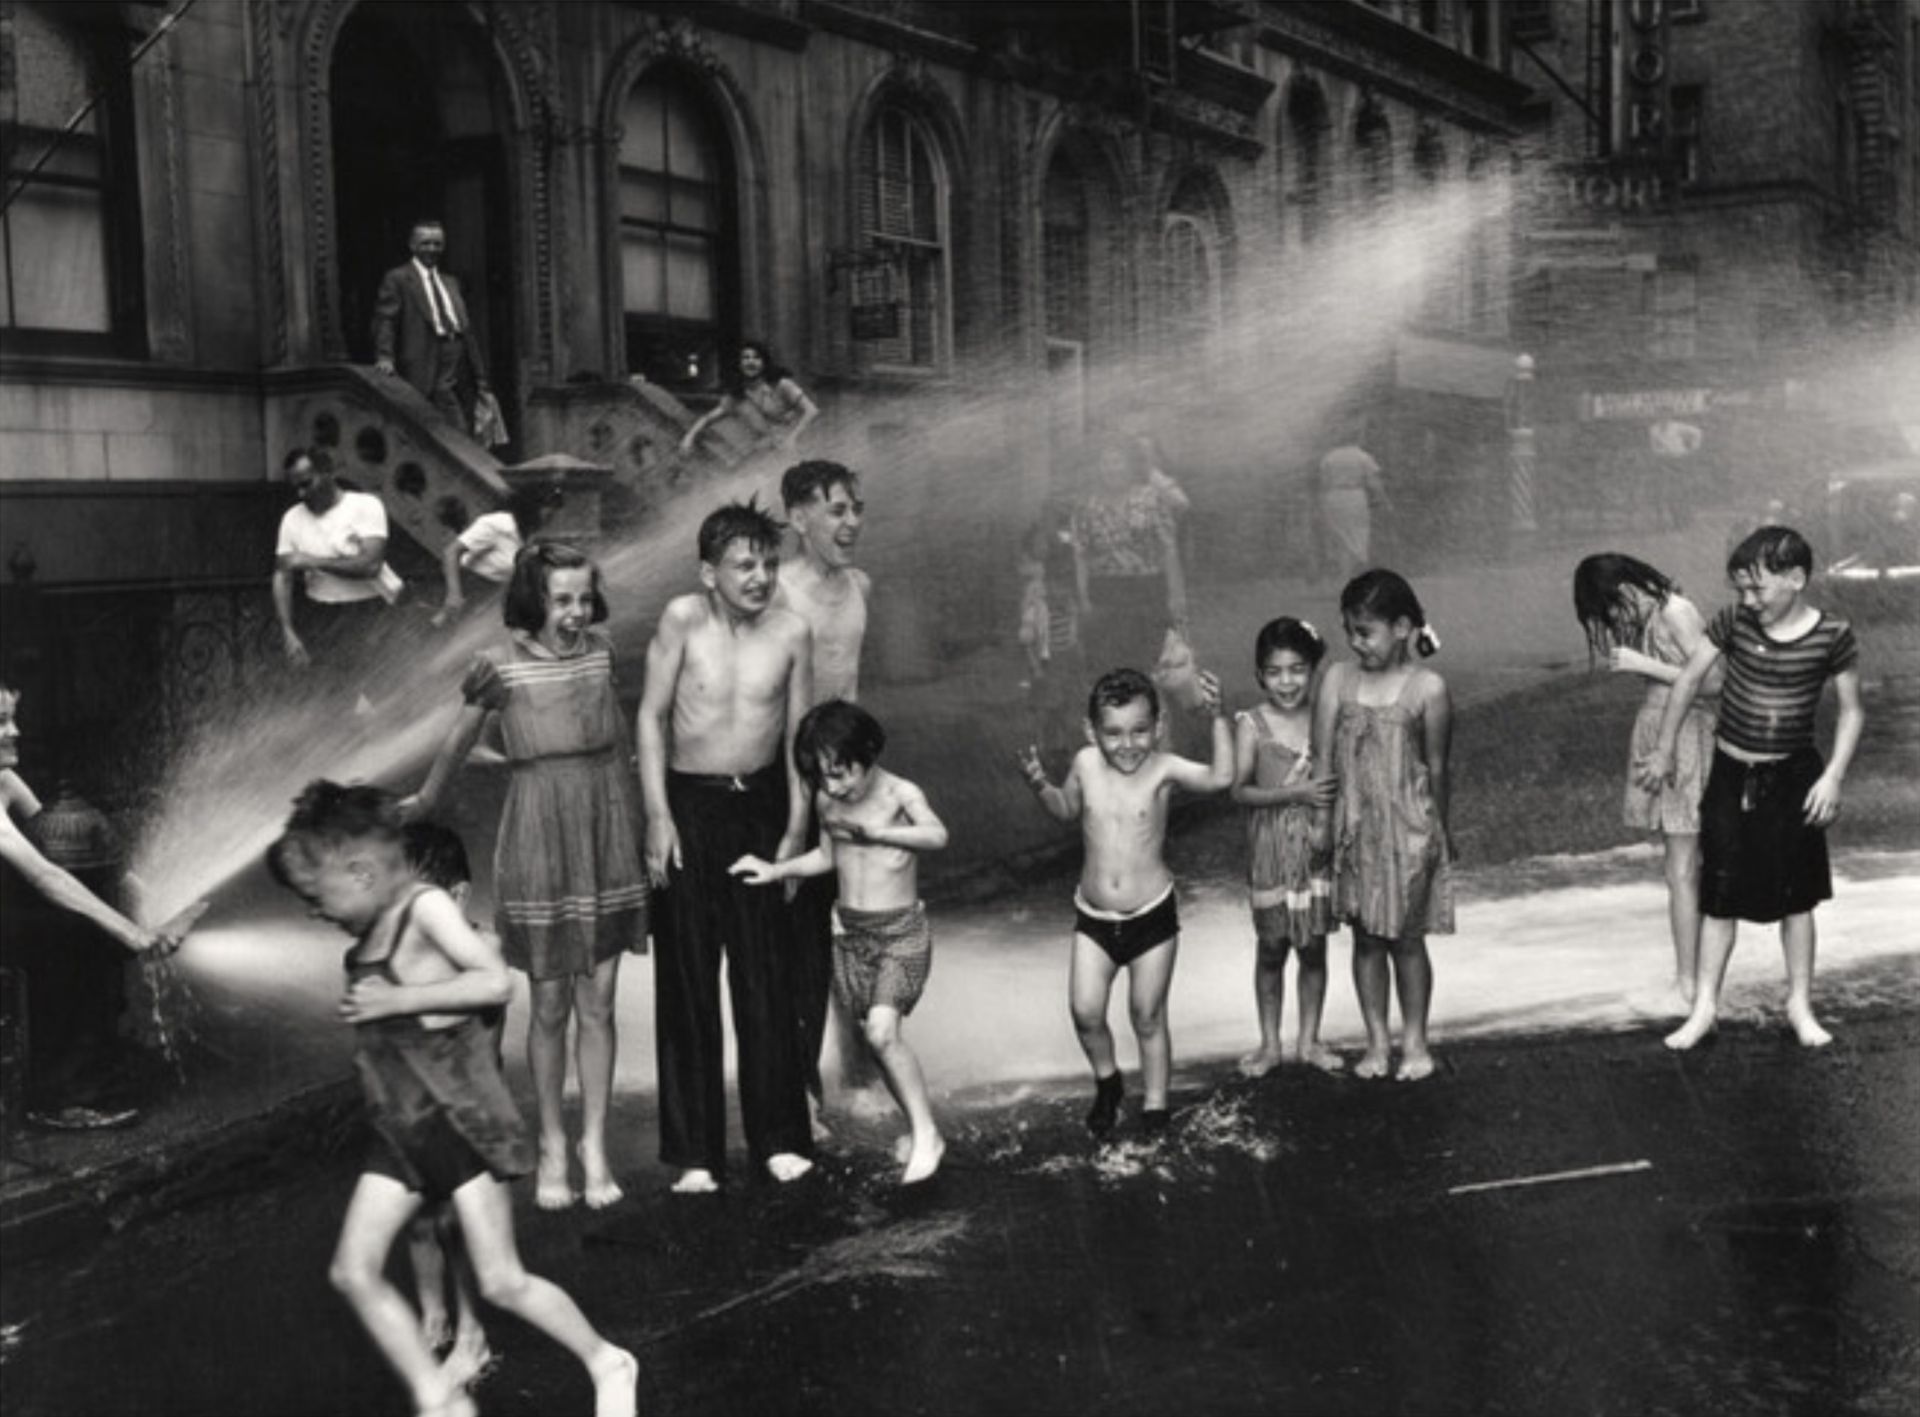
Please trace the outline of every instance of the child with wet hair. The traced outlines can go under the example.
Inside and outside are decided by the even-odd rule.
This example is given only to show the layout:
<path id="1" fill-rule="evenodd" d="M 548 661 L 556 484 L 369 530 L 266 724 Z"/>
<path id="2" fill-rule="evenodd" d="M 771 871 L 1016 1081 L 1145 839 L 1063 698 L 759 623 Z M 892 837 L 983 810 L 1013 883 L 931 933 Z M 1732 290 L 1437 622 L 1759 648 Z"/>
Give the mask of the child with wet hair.
<path id="1" fill-rule="evenodd" d="M 1333 918 L 1352 924 L 1354 941 L 1353 972 L 1368 1041 L 1355 1075 L 1417 1082 L 1435 1071 L 1427 1031 L 1433 979 L 1425 938 L 1453 932 L 1452 848 L 1448 830 L 1451 699 L 1443 677 L 1412 662 L 1413 655 L 1430 656 L 1440 647 L 1419 600 L 1406 580 L 1390 570 L 1372 569 L 1347 582 L 1340 599 L 1344 630 L 1357 662 L 1332 664 L 1322 679 L 1315 700 L 1313 743 L 1317 757 L 1316 776 L 1338 778 L 1332 807 L 1319 809 L 1321 826 L 1332 842 Z M 1402 1059 L 1396 1071 L 1391 1061 L 1390 980 L 1397 989 L 1402 1019 Z"/>
<path id="2" fill-rule="evenodd" d="M 938 1168 L 946 1146 L 935 1122 L 920 1062 L 901 1034 L 902 1023 L 920 999 L 930 970 L 932 938 L 916 885 L 919 854 L 945 848 L 949 832 L 917 786 L 877 765 L 886 734 L 872 714 L 845 700 L 830 700 L 809 710 L 799 724 L 793 748 L 797 766 L 814 793 L 821 840 L 812 850 L 776 863 L 744 854 L 729 869 L 753 886 L 837 873 L 839 895 L 834 909 L 833 988 L 840 1005 L 857 1024 L 912 1132 L 902 1140 L 903 1185 L 928 1180 Z"/>
<path id="3" fill-rule="evenodd" d="M 1713 703 L 1720 675 L 1715 672 L 1685 716 L 1676 745 L 1676 773 L 1657 788 L 1649 789 L 1637 781 L 1639 768 L 1657 746 L 1661 722 L 1675 682 L 1705 635 L 1706 620 L 1675 582 L 1647 563 L 1618 552 L 1586 556 L 1577 566 L 1573 582 L 1574 609 L 1586 633 L 1592 659 L 1604 656 L 1611 672 L 1637 675 L 1648 681 L 1645 698 L 1635 720 L 1631 736 L 1623 818 L 1626 826 L 1658 835 L 1662 842 L 1677 990 L 1689 1008 L 1693 1000 L 1701 924 L 1699 904 L 1699 859 L 1700 803 L 1712 754 Z"/>
<path id="4" fill-rule="evenodd" d="M 1715 723 L 1715 747 L 1701 807 L 1701 936 L 1692 1008 L 1685 1023 L 1663 1041 L 1674 1050 L 1692 1049 L 1716 1027 L 1720 991 L 1740 920 L 1780 924 L 1788 985 L 1786 1017 L 1801 1045 L 1820 1048 L 1832 1040 L 1811 1009 L 1815 945 L 1814 908 L 1833 893 L 1824 831 L 1840 811 L 1842 787 L 1865 723 L 1859 690 L 1858 647 L 1850 623 L 1806 603 L 1804 595 L 1814 562 L 1808 542 L 1793 528 L 1765 525 L 1744 538 L 1729 555 L 1726 569 L 1740 602 L 1717 613 L 1673 686 L 1653 750 L 1636 772 L 1648 791 L 1660 790 L 1676 776 L 1680 736 L 1696 696 L 1723 658 L 1726 676 Z M 1840 704 L 1830 764 L 1823 761 L 1814 744 L 1816 714 L 1829 679 Z"/>
<path id="5" fill-rule="evenodd" d="M 395 1238 L 428 1203 L 449 1201 L 459 1221 L 481 1294 L 570 1349 L 594 1382 L 596 1417 L 631 1417 L 635 1410 L 636 1360 L 595 1331 L 566 1292 L 523 1269 L 515 1240 L 507 1181 L 533 1169 L 526 1129 L 501 1077 L 496 1044 L 482 1013 L 506 1004 L 511 986 L 498 948 L 472 930 L 450 894 L 419 879 L 406 857 L 399 801 L 381 788 L 316 781 L 303 790 L 268 861 L 276 876 L 356 939 L 345 958 L 347 984 L 339 1014 L 356 1028 L 356 1063 L 375 1139 L 350 1201 L 329 1275 L 407 1388 L 418 1413 L 470 1417 L 476 1411 L 458 1375 L 436 1361 L 418 1318 L 384 1274 Z"/>
<path id="6" fill-rule="evenodd" d="M 1297 956 L 1299 1004 L 1298 1060 L 1331 1073 L 1344 1067 L 1343 1061 L 1318 1038 L 1327 984 L 1326 937 L 1332 925 L 1328 854 L 1314 833 L 1314 813 L 1333 804 L 1336 784 L 1329 776 L 1314 777 L 1311 746 L 1313 682 L 1327 646 L 1313 626 L 1297 618 L 1283 617 L 1265 624 L 1256 638 L 1254 663 L 1263 702 L 1235 716 L 1235 766 L 1232 799 L 1247 810 L 1250 900 L 1256 937 L 1255 995 L 1261 1038 L 1259 1050 L 1240 1059 L 1241 1073 L 1261 1078 L 1280 1065 L 1286 960 L 1290 951 Z"/>
<path id="7" fill-rule="evenodd" d="M 1163 859 L 1171 792 L 1218 793 L 1233 784 L 1234 742 L 1214 674 L 1197 674 L 1201 703 L 1213 721 L 1211 763 L 1200 763 L 1162 750 L 1160 698 L 1150 677 L 1133 668 L 1111 670 L 1095 682 L 1088 700 L 1087 745 L 1074 758 L 1061 785 L 1052 784 L 1033 745 L 1020 754 L 1022 771 L 1047 812 L 1061 822 L 1081 822 L 1085 860 L 1075 896 L 1075 923 L 1069 981 L 1071 1013 L 1080 1044 L 1094 1072 L 1096 1091 L 1086 1124 L 1097 1138 L 1114 1129 L 1123 1099 L 1123 1084 L 1107 1019 L 1111 988 L 1120 970 L 1127 970 L 1130 1012 L 1144 1076 L 1143 1128 L 1162 1132 L 1170 1121 L 1171 1038 L 1165 1011 L 1180 937 L 1175 883 Z"/>

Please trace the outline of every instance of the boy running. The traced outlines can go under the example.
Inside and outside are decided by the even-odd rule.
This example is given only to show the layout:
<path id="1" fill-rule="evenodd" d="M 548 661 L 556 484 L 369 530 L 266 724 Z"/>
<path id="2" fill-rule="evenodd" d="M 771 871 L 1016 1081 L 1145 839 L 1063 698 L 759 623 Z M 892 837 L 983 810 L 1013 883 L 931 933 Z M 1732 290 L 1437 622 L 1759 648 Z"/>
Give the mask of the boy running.
<path id="1" fill-rule="evenodd" d="M 1730 554 L 1726 568 L 1740 602 L 1715 616 L 1670 693 L 1656 748 L 1635 773 L 1642 787 L 1656 791 L 1674 772 L 1676 742 L 1689 705 L 1717 660 L 1726 656 L 1726 674 L 1715 729 L 1715 750 L 1701 807 L 1701 935 L 1692 1011 L 1683 1026 L 1663 1040 L 1670 1049 L 1690 1050 L 1715 1028 L 1719 995 L 1740 920 L 1780 924 L 1788 981 L 1787 1018 L 1801 1045 L 1820 1048 L 1832 1040 L 1812 1011 L 1810 994 L 1815 954 L 1814 907 L 1833 893 L 1824 830 L 1839 813 L 1842 786 L 1864 726 L 1857 667 L 1858 649 L 1850 623 L 1805 603 L 1803 596 L 1813 565 L 1809 543 L 1790 527 L 1765 526 L 1748 535 Z M 1827 680 L 1835 684 L 1840 709 L 1831 764 L 1824 764 L 1813 745 L 1816 714 Z"/>
<path id="2" fill-rule="evenodd" d="M 748 854 L 733 864 L 732 872 L 754 885 L 837 873 L 840 900 L 834 910 L 833 977 L 836 996 L 848 1016 L 859 1023 L 889 1088 L 911 1126 L 901 1182 L 912 1185 L 933 1176 L 946 1148 L 934 1120 L 919 1060 L 901 1037 L 901 1023 L 919 1000 L 930 970 L 932 939 L 917 888 L 917 853 L 945 848 L 949 833 L 918 787 L 876 765 L 886 737 L 880 724 L 861 707 L 837 699 L 811 709 L 800 724 L 794 748 L 800 771 L 817 792 L 820 844 L 805 854 L 776 864 Z"/>
<path id="3" fill-rule="evenodd" d="M 1174 884 L 1163 859 L 1171 788 L 1211 794 L 1226 790 L 1234 780 L 1234 733 L 1224 712 L 1219 682 L 1210 672 L 1198 675 L 1203 707 L 1212 717 L 1212 760 L 1207 766 L 1162 750 L 1159 697 L 1149 677 L 1134 669 L 1114 669 L 1097 680 L 1089 696 L 1088 727 L 1091 744 L 1077 752 L 1062 786 L 1051 785 L 1034 746 L 1021 755 L 1022 770 L 1047 811 L 1061 822 L 1082 821 L 1085 858 L 1075 899 L 1076 923 L 1069 983 L 1071 1012 L 1080 1043 L 1094 1071 L 1097 1092 L 1086 1123 L 1096 1137 L 1111 1131 L 1118 1117 L 1124 1090 L 1106 1017 L 1113 980 L 1122 967 L 1128 970 L 1131 1021 L 1140 1051 L 1145 1091 L 1141 1122 L 1149 1132 L 1166 1128 L 1172 1051 L 1165 1010 L 1180 932 Z"/>

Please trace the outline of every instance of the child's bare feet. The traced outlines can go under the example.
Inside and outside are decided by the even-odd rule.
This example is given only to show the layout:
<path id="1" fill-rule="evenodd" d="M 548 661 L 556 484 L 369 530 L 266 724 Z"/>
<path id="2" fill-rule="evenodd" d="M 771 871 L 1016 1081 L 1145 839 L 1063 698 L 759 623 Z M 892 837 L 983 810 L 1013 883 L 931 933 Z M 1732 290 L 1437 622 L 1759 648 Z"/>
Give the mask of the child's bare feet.
<path id="1" fill-rule="evenodd" d="M 684 1171 L 671 1187 L 672 1193 L 686 1195 L 714 1194 L 719 1190 L 719 1184 L 712 1171 L 702 1168 L 691 1168 Z"/>
<path id="2" fill-rule="evenodd" d="M 1355 1066 L 1355 1076 L 1364 1079 L 1375 1079 L 1387 1077 L 1391 1067 L 1391 1057 L 1388 1051 L 1369 1048 Z"/>
<path id="3" fill-rule="evenodd" d="M 536 1173 L 535 1204 L 541 1210 L 556 1211 L 570 1207 L 578 1199 L 570 1184 L 566 1151 L 563 1144 L 556 1152 L 542 1142 Z"/>
<path id="4" fill-rule="evenodd" d="M 766 1165 L 768 1172 L 775 1180 L 784 1184 L 800 1179 L 813 1169 L 813 1161 L 792 1153 L 779 1153 L 768 1158 Z"/>
<path id="5" fill-rule="evenodd" d="M 1345 1061 L 1340 1055 L 1318 1041 L 1300 1050 L 1299 1061 L 1327 1073 L 1333 1074 L 1343 1072 L 1346 1067 Z"/>
<path id="6" fill-rule="evenodd" d="M 1805 1047 L 1825 1047 L 1833 1041 L 1832 1035 L 1817 1022 L 1809 1005 L 1789 1003 L 1787 1010 L 1788 1020 L 1799 1042 Z"/>
<path id="7" fill-rule="evenodd" d="M 902 1185 L 912 1185 L 930 1179 L 938 1169 L 946 1149 L 943 1136 L 937 1131 L 933 1131 L 929 1136 L 911 1143 L 901 1180 Z"/>
<path id="8" fill-rule="evenodd" d="M 595 1388 L 595 1417 L 636 1417 L 638 1365 L 633 1354 L 608 1344 L 589 1366 Z"/>
<path id="9" fill-rule="evenodd" d="M 1238 1068 L 1242 1076 L 1249 1078 L 1261 1078 L 1280 1066 L 1283 1059 L 1278 1047 L 1263 1046 L 1259 1049 L 1239 1059 Z"/>
<path id="10" fill-rule="evenodd" d="M 592 1151 L 582 1141 L 578 1150 L 583 1169 L 583 1186 L 585 1203 L 591 1209 L 599 1210 L 612 1206 L 624 1198 L 624 1192 L 612 1175 L 604 1153 Z"/>
<path id="11" fill-rule="evenodd" d="M 1715 1013 L 1696 1010 L 1679 1029 L 1667 1035 L 1663 1041 L 1666 1047 L 1675 1051 L 1686 1051 L 1696 1046 L 1714 1030 L 1717 1020 Z"/>
<path id="12" fill-rule="evenodd" d="M 1399 1067 L 1394 1074 L 1396 1081 L 1419 1081 L 1431 1076 L 1435 1069 L 1435 1061 L 1430 1053 L 1423 1049 L 1406 1051 Z"/>

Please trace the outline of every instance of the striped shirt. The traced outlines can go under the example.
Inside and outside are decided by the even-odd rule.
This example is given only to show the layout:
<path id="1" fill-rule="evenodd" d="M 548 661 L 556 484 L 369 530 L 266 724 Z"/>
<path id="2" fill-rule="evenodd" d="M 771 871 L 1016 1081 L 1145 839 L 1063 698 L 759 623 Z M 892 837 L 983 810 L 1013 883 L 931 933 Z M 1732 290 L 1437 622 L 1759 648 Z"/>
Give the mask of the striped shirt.
<path id="1" fill-rule="evenodd" d="M 1734 748 L 1760 755 L 1785 755 L 1812 747 L 1815 717 L 1826 681 L 1854 667 L 1859 654 L 1850 623 L 1822 612 L 1813 628 L 1794 640 L 1780 641 L 1767 637 L 1754 614 L 1737 606 L 1721 610 L 1708 625 L 1707 638 L 1724 656 L 1727 668 L 1716 728 L 1716 736 Z"/>

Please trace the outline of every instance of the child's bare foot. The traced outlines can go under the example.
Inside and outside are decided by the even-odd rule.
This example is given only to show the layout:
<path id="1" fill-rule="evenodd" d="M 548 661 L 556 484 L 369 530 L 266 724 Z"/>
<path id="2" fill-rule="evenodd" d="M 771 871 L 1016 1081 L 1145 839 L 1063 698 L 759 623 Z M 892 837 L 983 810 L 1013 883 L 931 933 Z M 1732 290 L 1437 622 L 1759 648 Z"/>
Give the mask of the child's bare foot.
<path id="1" fill-rule="evenodd" d="M 470 1340 L 464 1336 L 455 1343 L 442 1364 L 442 1373 L 461 1388 L 467 1389 L 478 1383 L 494 1369 L 497 1361 L 482 1333 Z"/>
<path id="2" fill-rule="evenodd" d="M 775 1180 L 784 1184 L 800 1179 L 813 1169 L 813 1161 L 792 1153 L 779 1153 L 768 1158 L 766 1165 L 768 1172 Z"/>
<path id="3" fill-rule="evenodd" d="M 1391 1066 L 1391 1057 L 1388 1051 L 1369 1048 L 1355 1066 L 1355 1076 L 1364 1079 L 1375 1079 L 1387 1077 Z"/>
<path id="4" fill-rule="evenodd" d="M 1715 1013 L 1695 1010 L 1680 1029 L 1668 1034 L 1663 1041 L 1666 1047 L 1675 1051 L 1685 1051 L 1693 1048 L 1714 1031 L 1717 1021 Z"/>
<path id="5" fill-rule="evenodd" d="M 1818 1023 L 1808 1005 L 1789 1004 L 1787 1008 L 1788 1021 L 1801 1045 L 1808 1047 L 1825 1047 L 1833 1041 L 1832 1035 Z"/>
<path id="6" fill-rule="evenodd" d="M 702 1168 L 691 1168 L 684 1171 L 671 1187 L 672 1193 L 686 1195 L 713 1194 L 719 1190 L 719 1184 L 712 1171 Z"/>
<path id="7" fill-rule="evenodd" d="M 636 1417 L 638 1364 L 632 1353 L 607 1344 L 599 1355 L 589 1366 L 595 1388 L 595 1417 Z"/>
<path id="8" fill-rule="evenodd" d="M 896 1138 L 893 1148 L 893 1156 L 896 1162 L 904 1166 L 913 1150 L 913 1138 L 910 1132 Z"/>
<path id="9" fill-rule="evenodd" d="M 927 1137 L 910 1145 L 910 1150 L 901 1179 L 902 1185 L 911 1185 L 928 1180 L 935 1174 L 943 1158 L 946 1147 L 943 1136 L 936 1130 Z"/>
<path id="10" fill-rule="evenodd" d="M 817 1146 L 832 1141 L 833 1135 L 832 1130 L 823 1117 L 821 1100 L 809 1093 L 808 1100 L 810 1128 L 812 1140 Z"/>
<path id="11" fill-rule="evenodd" d="M 1435 1069 L 1435 1062 L 1430 1052 L 1423 1050 L 1408 1050 L 1394 1075 L 1396 1081 L 1419 1081 L 1431 1076 Z"/>
<path id="12" fill-rule="evenodd" d="M 1260 1049 L 1246 1055 L 1239 1060 L 1238 1069 L 1242 1076 L 1249 1078 L 1261 1078 L 1280 1066 L 1283 1060 L 1280 1050 L 1263 1045 Z"/>
<path id="13" fill-rule="evenodd" d="M 1346 1067 L 1345 1061 L 1340 1055 L 1318 1041 L 1300 1050 L 1299 1061 L 1327 1073 L 1333 1074 L 1343 1072 Z"/>
<path id="14" fill-rule="evenodd" d="M 578 1150 L 583 1169 L 584 1201 L 589 1208 L 597 1210 L 609 1207 L 623 1199 L 624 1192 L 612 1175 L 604 1153 L 590 1151 L 583 1141 Z"/>
<path id="15" fill-rule="evenodd" d="M 1121 1074 L 1116 1072 L 1106 1077 L 1096 1079 L 1096 1096 L 1086 1119 L 1086 1124 L 1090 1132 L 1097 1136 L 1103 1136 L 1110 1132 L 1116 1123 L 1123 1098 L 1123 1086 Z"/>
<path id="16" fill-rule="evenodd" d="M 566 1209 L 578 1198 L 570 1185 L 565 1145 L 555 1152 L 542 1143 L 536 1174 L 535 1204 L 539 1209 L 551 1211 Z"/>
<path id="17" fill-rule="evenodd" d="M 423 1310 L 421 1322 L 422 1336 L 430 1352 L 439 1354 L 453 1345 L 455 1337 L 453 1322 L 445 1311 L 429 1314 Z"/>

